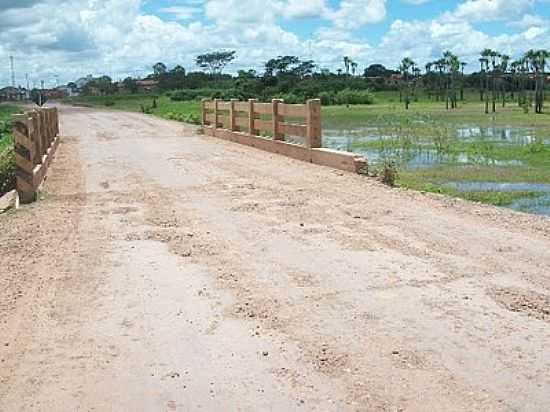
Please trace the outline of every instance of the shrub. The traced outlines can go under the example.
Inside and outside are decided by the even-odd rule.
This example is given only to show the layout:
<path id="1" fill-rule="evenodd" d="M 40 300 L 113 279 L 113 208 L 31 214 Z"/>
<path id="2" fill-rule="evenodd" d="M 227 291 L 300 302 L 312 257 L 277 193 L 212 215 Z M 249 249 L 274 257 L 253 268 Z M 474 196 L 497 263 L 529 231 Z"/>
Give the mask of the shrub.
<path id="1" fill-rule="evenodd" d="M 285 93 L 287 94 L 282 94 L 277 97 L 277 98 L 281 99 L 285 102 L 283 103 L 292 104 L 297 104 L 302 103 L 306 100 L 304 96 L 302 96 L 292 93 Z"/>
<path id="2" fill-rule="evenodd" d="M 201 123 L 199 116 L 195 115 L 196 114 L 184 113 L 172 112 L 168 112 L 163 116 L 169 119 L 192 124 L 197 124 L 197 125 Z"/>
<path id="3" fill-rule="evenodd" d="M 372 104 L 374 100 L 373 95 L 369 90 L 356 90 L 348 88 L 337 92 L 331 92 L 327 91 L 319 93 L 319 97 L 323 105 L 345 105 L 368 104 Z"/>
<path id="4" fill-rule="evenodd" d="M 0 196 L 11 190 L 15 188 L 16 179 L 15 170 L 15 158 L 14 147 L 10 144 L 3 149 L 0 153 Z"/>

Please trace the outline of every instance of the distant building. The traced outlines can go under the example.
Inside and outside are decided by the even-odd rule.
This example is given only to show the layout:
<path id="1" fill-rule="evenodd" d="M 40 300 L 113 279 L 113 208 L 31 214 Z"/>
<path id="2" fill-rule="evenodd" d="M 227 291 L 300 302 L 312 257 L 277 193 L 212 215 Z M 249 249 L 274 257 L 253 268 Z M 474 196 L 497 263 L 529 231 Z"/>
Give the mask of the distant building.
<path id="1" fill-rule="evenodd" d="M 158 85 L 160 83 L 156 80 L 147 79 L 143 80 L 140 80 L 136 81 L 136 83 L 140 91 L 151 91 L 155 89 Z"/>
<path id="2" fill-rule="evenodd" d="M 50 89 L 45 91 L 45 93 L 48 98 L 49 99 L 53 100 L 57 99 L 61 99 L 67 96 L 66 92 L 62 89 L 61 88 L 57 88 L 55 89 Z"/>
<path id="3" fill-rule="evenodd" d="M 55 89 L 58 90 L 64 93 L 64 95 L 70 97 L 77 96 L 80 94 L 78 90 L 74 88 L 67 86 L 69 85 L 63 85 L 65 86 L 60 86 Z"/>
<path id="4" fill-rule="evenodd" d="M 12 87 L 10 86 L 11 87 L 6 87 L 2 89 L 0 89 L 0 101 L 20 101 L 25 100 L 27 93 L 25 89 Z"/>

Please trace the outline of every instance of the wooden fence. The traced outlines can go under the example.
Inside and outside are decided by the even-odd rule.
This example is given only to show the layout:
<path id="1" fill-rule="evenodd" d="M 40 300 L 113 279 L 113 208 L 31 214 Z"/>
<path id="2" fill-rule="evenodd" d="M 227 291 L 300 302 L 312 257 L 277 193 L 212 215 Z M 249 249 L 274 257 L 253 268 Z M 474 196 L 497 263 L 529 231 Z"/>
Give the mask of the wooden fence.
<path id="1" fill-rule="evenodd" d="M 13 132 L 15 143 L 16 171 L 16 187 L 21 203 L 29 203 L 36 200 L 38 190 L 44 179 L 59 142 L 59 123 L 58 112 L 56 108 L 43 108 L 29 111 L 24 114 L 13 116 Z"/>
<path id="2" fill-rule="evenodd" d="M 261 103 L 254 99 L 243 101 L 234 100 L 226 101 L 217 100 L 202 100 L 202 125 L 206 134 L 254 147 L 263 150 L 288 156 L 300 160 L 354 172 L 358 172 L 366 166 L 366 160 L 360 156 L 351 153 L 322 148 L 321 104 L 319 99 L 308 100 L 305 104 L 286 104 L 281 100 L 275 99 L 270 103 Z"/>

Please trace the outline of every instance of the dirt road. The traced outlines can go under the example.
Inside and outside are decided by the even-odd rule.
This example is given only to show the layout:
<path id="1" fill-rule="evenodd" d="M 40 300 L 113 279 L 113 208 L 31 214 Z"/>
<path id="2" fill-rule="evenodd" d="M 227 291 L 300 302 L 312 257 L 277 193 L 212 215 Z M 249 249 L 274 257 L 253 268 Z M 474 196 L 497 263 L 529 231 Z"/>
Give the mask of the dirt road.
<path id="1" fill-rule="evenodd" d="M 242 411 L 501 410 L 545 411 L 550 405 L 550 219 L 408 191 L 392 190 L 366 178 L 300 162 L 197 134 L 193 127 L 141 115 L 74 108 L 61 109 L 63 139 L 40 202 L 0 216 L 0 411 Z"/>

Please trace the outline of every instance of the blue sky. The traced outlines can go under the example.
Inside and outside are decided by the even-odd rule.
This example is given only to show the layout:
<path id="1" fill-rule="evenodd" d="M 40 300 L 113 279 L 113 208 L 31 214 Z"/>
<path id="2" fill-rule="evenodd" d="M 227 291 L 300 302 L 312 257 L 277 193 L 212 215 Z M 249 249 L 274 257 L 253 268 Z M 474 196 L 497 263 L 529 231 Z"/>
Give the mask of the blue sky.
<path id="1" fill-rule="evenodd" d="M 321 67 L 335 70 L 342 66 L 342 59 L 346 54 L 358 63 L 360 72 L 371 63 L 381 63 L 394 68 L 403 57 L 411 57 L 421 66 L 438 57 L 445 50 L 451 50 L 469 64 L 469 70 L 476 68 L 479 51 L 485 48 L 493 48 L 516 57 L 530 48 L 550 48 L 550 0 L 226 0 L 0 0 L 0 86 L 9 83 L 9 56 L 14 55 L 16 62 L 17 84 L 24 84 L 27 72 L 31 83 L 44 79 L 49 86 L 57 82 L 64 83 L 87 74 L 106 74 L 116 79 L 132 75 L 145 75 L 156 61 L 163 61 L 170 66 L 181 64 L 188 70 L 197 70 L 193 57 L 202 52 L 221 49 L 237 50 L 237 58 L 228 70 L 234 73 L 237 69 L 252 67 L 260 71 L 266 60 L 277 55 L 292 54 L 315 60 Z"/>

